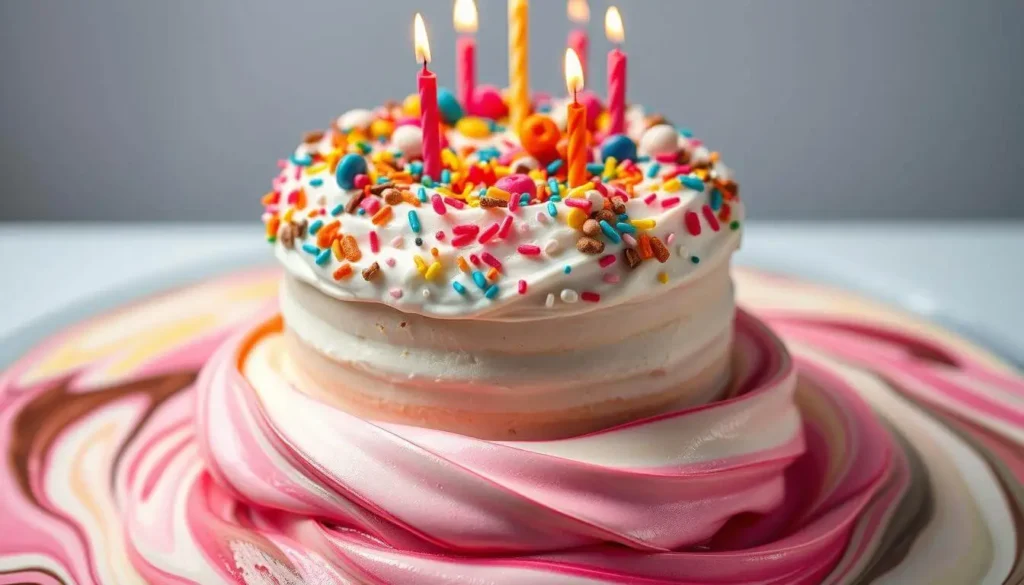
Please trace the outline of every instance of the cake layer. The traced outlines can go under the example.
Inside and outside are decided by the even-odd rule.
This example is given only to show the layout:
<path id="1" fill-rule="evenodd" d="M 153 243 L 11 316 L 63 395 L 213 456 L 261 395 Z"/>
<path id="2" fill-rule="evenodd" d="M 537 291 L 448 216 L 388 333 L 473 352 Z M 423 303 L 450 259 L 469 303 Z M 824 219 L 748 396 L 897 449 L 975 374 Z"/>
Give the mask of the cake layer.
<path id="1" fill-rule="evenodd" d="M 338 301 L 296 278 L 286 277 L 281 288 L 281 309 L 288 330 L 282 339 L 271 336 L 253 352 L 271 357 L 282 374 L 313 397 L 365 418 L 423 426 L 491 439 L 534 439 L 573 436 L 669 410 L 706 403 L 719 397 L 728 383 L 734 305 L 726 255 L 705 264 L 689 282 L 655 297 L 569 316 L 522 322 L 489 321 L 480 319 L 440 319 L 404 313 L 378 303 Z"/>

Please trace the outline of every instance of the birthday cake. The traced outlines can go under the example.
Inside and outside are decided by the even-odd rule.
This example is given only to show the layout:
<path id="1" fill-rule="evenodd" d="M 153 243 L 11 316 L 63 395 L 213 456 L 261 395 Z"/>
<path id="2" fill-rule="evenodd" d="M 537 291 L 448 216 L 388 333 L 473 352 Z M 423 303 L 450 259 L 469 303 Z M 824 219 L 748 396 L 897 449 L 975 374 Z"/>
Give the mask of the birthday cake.
<path id="1" fill-rule="evenodd" d="M 481 88 L 460 101 L 423 68 L 419 94 L 374 109 L 349 111 L 305 138 L 285 160 L 263 201 L 266 236 L 283 271 L 245 272 L 175 291 L 72 327 L 28 352 L 0 377 L 0 520 L 0 583 L 489 584 L 604 584 L 1020 583 L 1024 576 L 1019 536 L 1024 500 L 1024 381 L 1001 360 L 935 327 L 847 295 L 757 273 L 730 273 L 730 258 L 741 242 L 744 213 L 739 187 L 720 157 L 686 129 L 613 98 L 607 104 L 570 83 L 571 98 L 531 97 L 525 109 L 512 91 Z"/>

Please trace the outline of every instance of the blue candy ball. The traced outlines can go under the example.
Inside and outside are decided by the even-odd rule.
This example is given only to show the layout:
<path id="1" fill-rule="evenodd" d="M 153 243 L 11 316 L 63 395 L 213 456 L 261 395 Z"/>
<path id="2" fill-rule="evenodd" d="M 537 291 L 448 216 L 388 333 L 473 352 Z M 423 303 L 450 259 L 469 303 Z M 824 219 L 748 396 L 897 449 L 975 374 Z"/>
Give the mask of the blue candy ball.
<path id="1" fill-rule="evenodd" d="M 446 88 L 439 88 L 437 96 L 439 109 L 442 118 L 445 123 L 449 125 L 453 125 L 464 116 L 463 109 L 452 91 Z"/>
<path id="2" fill-rule="evenodd" d="M 336 169 L 336 179 L 339 186 L 344 189 L 351 189 L 355 188 L 354 178 L 360 174 L 366 174 L 368 170 L 367 164 L 364 158 L 357 154 L 346 154 L 339 162 Z"/>
<path id="3" fill-rule="evenodd" d="M 637 148 L 635 143 L 627 136 L 620 134 L 616 134 L 607 137 L 601 145 L 601 158 L 606 159 L 609 157 L 613 157 L 618 161 L 630 160 L 635 162 L 637 159 Z"/>

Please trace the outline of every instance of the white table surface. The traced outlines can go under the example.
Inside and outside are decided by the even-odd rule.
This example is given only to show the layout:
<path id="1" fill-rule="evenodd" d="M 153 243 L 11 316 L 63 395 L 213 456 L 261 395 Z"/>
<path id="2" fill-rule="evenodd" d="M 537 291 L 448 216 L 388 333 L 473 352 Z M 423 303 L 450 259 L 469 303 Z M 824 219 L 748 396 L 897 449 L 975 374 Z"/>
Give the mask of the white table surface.
<path id="1" fill-rule="evenodd" d="M 839 285 L 907 308 L 951 326 L 994 346 L 1019 363 L 1024 363 L 1024 262 L 1024 222 L 962 223 L 785 223 L 749 222 L 738 263 L 759 266 Z M 262 225 L 247 224 L 0 224 L 0 272 L 4 286 L 0 287 L 0 339 L 46 315 L 105 292 L 125 290 L 145 281 L 193 271 L 202 266 L 252 265 L 273 260 L 262 236 Z"/>

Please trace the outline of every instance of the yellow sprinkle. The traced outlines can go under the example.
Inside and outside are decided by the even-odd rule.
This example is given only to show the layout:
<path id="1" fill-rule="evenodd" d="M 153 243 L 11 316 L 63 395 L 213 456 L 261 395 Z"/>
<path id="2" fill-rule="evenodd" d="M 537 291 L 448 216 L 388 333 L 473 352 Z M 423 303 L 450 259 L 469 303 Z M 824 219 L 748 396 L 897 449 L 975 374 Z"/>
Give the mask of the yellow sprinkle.
<path id="1" fill-rule="evenodd" d="M 331 246 L 332 251 L 336 259 L 340 261 L 345 260 L 345 256 L 341 248 L 340 243 L 340 239 L 335 239 Z"/>
<path id="2" fill-rule="evenodd" d="M 673 177 L 673 178 L 667 181 L 663 184 L 662 189 L 667 192 L 675 192 L 681 189 L 682 185 L 678 178 Z"/>
<path id="3" fill-rule="evenodd" d="M 460 168 L 460 162 L 456 154 L 449 149 L 445 149 L 441 151 L 441 157 L 442 163 L 446 166 L 451 169 L 456 169 Z"/>
<path id="4" fill-rule="evenodd" d="M 414 255 L 414 262 L 418 270 L 421 274 L 425 273 L 427 269 L 427 265 L 422 257 L 418 255 Z"/>
<path id="5" fill-rule="evenodd" d="M 469 199 L 468 198 L 467 203 L 470 207 L 477 208 L 481 205 L 479 199 L 474 197 L 474 198 Z"/>
<path id="6" fill-rule="evenodd" d="M 507 201 L 511 197 L 510 193 L 502 189 L 492 186 L 487 189 L 486 193 L 487 197 L 500 199 Z"/>
<path id="7" fill-rule="evenodd" d="M 617 166 L 618 162 L 615 157 L 608 157 L 605 162 L 604 174 L 607 175 L 613 174 Z"/>
<path id="8" fill-rule="evenodd" d="M 451 174 L 450 179 L 452 184 L 457 184 L 461 181 L 462 177 L 462 176 L 461 172 L 456 171 L 452 171 Z"/>
<path id="9" fill-rule="evenodd" d="M 510 174 L 511 174 L 511 168 L 507 166 L 502 166 L 498 165 L 493 167 L 497 178 L 501 178 Z"/>
<path id="10" fill-rule="evenodd" d="M 491 134 L 490 125 L 483 118 L 468 116 L 460 119 L 456 124 L 456 130 L 468 137 L 473 138 L 486 138 Z"/>
<path id="11" fill-rule="evenodd" d="M 659 272 L 657 276 L 658 280 L 663 284 L 668 282 L 668 277 L 667 273 L 663 272 Z"/>
<path id="12" fill-rule="evenodd" d="M 440 274 L 442 266 L 439 261 L 434 261 L 427 269 L 424 275 L 427 280 L 433 280 Z"/>
<path id="13" fill-rule="evenodd" d="M 640 220 L 630 220 L 629 223 L 633 226 L 639 229 L 647 230 L 652 229 L 656 226 L 656 221 L 652 219 L 644 219 Z"/>
<path id="14" fill-rule="evenodd" d="M 285 212 L 283 215 L 282 220 L 286 222 L 290 222 L 292 219 L 295 210 L 293 207 L 289 207 Z"/>
<path id="15" fill-rule="evenodd" d="M 463 256 L 458 256 L 456 261 L 458 266 L 463 272 L 468 273 L 470 272 L 470 267 L 468 263 Z"/>
<path id="16" fill-rule="evenodd" d="M 456 196 L 461 199 L 465 199 L 469 197 L 474 191 L 474 185 L 468 182 L 464 187 L 463 192 Z"/>
<path id="17" fill-rule="evenodd" d="M 532 170 L 528 173 L 530 177 L 536 181 L 546 181 L 546 171 L 541 169 Z"/>
<path id="18" fill-rule="evenodd" d="M 581 198 L 586 196 L 586 192 L 594 188 L 594 184 L 592 182 L 588 182 L 572 189 L 568 193 L 568 197 L 573 198 Z"/>
<path id="19" fill-rule="evenodd" d="M 435 190 L 444 197 L 449 197 L 462 198 L 455 194 L 449 189 L 445 187 L 441 186 L 435 186 Z"/>
<path id="20" fill-rule="evenodd" d="M 585 221 L 588 219 L 588 215 L 579 208 L 571 208 L 567 215 L 567 219 L 566 219 L 568 226 L 574 229 L 580 229 Z"/>
<path id="21" fill-rule="evenodd" d="M 306 168 L 306 174 L 311 175 L 319 173 L 327 169 L 329 165 L 325 162 L 321 162 L 310 166 Z"/>
<path id="22" fill-rule="evenodd" d="M 371 123 L 370 130 L 374 138 L 378 138 L 387 137 L 391 135 L 394 129 L 394 123 L 385 119 L 376 119 Z"/>

